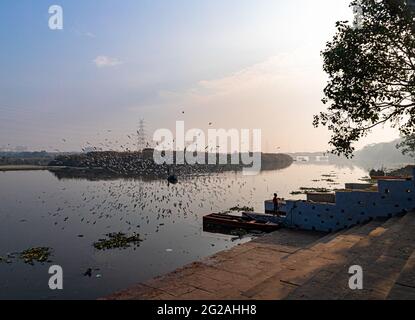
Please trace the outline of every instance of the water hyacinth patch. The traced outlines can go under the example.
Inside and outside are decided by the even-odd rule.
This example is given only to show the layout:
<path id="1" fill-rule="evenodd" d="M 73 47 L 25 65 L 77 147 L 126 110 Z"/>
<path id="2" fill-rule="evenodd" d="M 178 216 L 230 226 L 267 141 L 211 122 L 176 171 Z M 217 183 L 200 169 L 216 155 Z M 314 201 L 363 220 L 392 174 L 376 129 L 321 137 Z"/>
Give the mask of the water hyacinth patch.
<path id="1" fill-rule="evenodd" d="M 134 245 L 134 246 L 138 247 L 140 242 L 143 240 L 139 238 L 139 235 L 135 234 L 128 236 L 126 234 L 119 232 L 121 233 L 111 233 L 106 235 L 108 239 L 100 239 L 96 242 L 93 245 L 95 249 L 99 250 L 120 249 L 124 249 L 129 248 Z"/>
<path id="2" fill-rule="evenodd" d="M 239 212 L 253 212 L 255 208 L 246 206 L 240 207 L 239 205 L 237 206 L 233 207 L 229 209 L 230 211 Z"/>
<path id="3" fill-rule="evenodd" d="M 36 247 L 38 248 L 34 248 L 28 249 L 20 253 L 20 259 L 22 259 L 25 263 L 29 264 L 34 265 L 35 262 L 43 263 L 46 262 L 50 262 L 49 257 L 51 256 L 52 252 L 51 248 L 45 247 Z"/>

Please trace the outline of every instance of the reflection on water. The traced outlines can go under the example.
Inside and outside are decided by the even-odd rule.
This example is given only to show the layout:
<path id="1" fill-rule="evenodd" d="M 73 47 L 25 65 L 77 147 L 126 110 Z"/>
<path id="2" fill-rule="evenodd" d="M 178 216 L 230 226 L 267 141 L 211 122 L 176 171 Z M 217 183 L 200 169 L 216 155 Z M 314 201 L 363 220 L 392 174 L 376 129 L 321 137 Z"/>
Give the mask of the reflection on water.
<path id="1" fill-rule="evenodd" d="M 338 167 L 331 165 L 293 165 L 286 169 L 274 171 L 264 171 L 260 175 L 252 177 L 233 172 L 181 178 L 177 185 L 168 185 L 167 181 L 143 178 L 127 179 L 101 179 L 85 176 L 76 178 L 72 175 L 61 176 L 46 172 L 0 172 L 0 256 L 34 247 L 49 247 L 53 249 L 52 263 L 64 267 L 64 290 L 59 292 L 48 290 L 49 264 L 31 266 L 15 260 L 10 264 L 0 262 L 0 298 L 96 298 L 170 271 L 185 264 L 250 240 L 248 238 L 204 232 L 202 218 L 205 214 L 224 211 L 237 205 L 254 207 L 256 211 L 263 212 L 263 201 L 277 191 L 280 197 L 291 198 L 290 192 L 302 186 L 330 187 L 321 175 L 332 173 L 336 184 L 355 181 L 368 173 L 356 167 Z M 141 240 L 140 245 L 122 249 L 100 251 L 93 248 L 94 243 L 108 234 L 119 232 L 130 234 L 138 233 Z M 293 198 L 305 197 L 300 195 Z"/>

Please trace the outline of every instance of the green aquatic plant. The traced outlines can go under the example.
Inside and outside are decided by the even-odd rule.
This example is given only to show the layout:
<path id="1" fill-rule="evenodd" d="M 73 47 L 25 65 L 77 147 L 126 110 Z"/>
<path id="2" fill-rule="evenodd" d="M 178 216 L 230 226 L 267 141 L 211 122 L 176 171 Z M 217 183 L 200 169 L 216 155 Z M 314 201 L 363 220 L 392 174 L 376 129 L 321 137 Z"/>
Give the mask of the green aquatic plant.
<path id="1" fill-rule="evenodd" d="M 252 207 L 247 207 L 249 206 L 240 207 L 239 205 L 234 207 L 233 207 L 229 209 L 230 211 L 239 212 L 253 212 L 254 210 L 254 208 Z"/>
<path id="2" fill-rule="evenodd" d="M 294 195 L 301 195 L 305 193 L 302 191 L 293 191 L 289 194 Z"/>
<path id="3" fill-rule="evenodd" d="M 325 188 L 304 187 L 302 187 L 298 189 L 300 190 L 298 191 L 293 191 L 289 194 L 294 195 L 302 195 L 313 192 L 320 193 L 329 193 L 333 191 L 334 190 L 332 190 Z"/>
<path id="4" fill-rule="evenodd" d="M 323 174 L 322 177 L 327 178 L 333 178 L 338 177 L 334 174 Z"/>
<path id="5" fill-rule="evenodd" d="M 139 235 L 135 234 L 128 236 L 126 234 L 119 232 L 121 233 L 111 233 L 106 235 L 108 239 L 100 239 L 92 245 L 98 250 L 121 249 L 125 249 L 131 247 L 132 245 L 139 246 L 139 243 L 143 240 L 141 239 L 140 239 Z"/>
<path id="6" fill-rule="evenodd" d="M 324 193 L 328 193 L 332 191 L 326 188 L 322 188 L 306 187 L 301 187 L 300 190 L 306 192 L 313 192 Z"/>
<path id="7" fill-rule="evenodd" d="M 25 263 L 29 264 L 34 265 L 35 262 L 43 263 L 45 262 L 49 262 L 49 257 L 51 256 L 52 252 L 51 248 L 45 247 L 34 247 L 36 248 L 31 248 L 24 251 L 20 253 L 20 259 L 22 259 Z"/>

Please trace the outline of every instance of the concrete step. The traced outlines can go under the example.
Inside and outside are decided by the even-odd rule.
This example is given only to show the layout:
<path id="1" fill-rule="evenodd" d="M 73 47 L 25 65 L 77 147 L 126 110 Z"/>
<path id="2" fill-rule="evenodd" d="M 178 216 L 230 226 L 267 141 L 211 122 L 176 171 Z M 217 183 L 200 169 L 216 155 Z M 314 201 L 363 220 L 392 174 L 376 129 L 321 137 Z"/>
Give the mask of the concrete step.
<path id="1" fill-rule="evenodd" d="M 145 282 L 129 289 L 118 292 L 105 299 L 148 299 L 191 300 L 196 299 L 200 300 L 209 299 L 242 300 L 248 298 L 241 293 L 247 291 L 271 276 L 280 268 L 282 258 L 295 252 L 318 240 L 323 235 L 315 232 L 283 229 L 255 240 L 235 247 L 229 250 L 220 252 L 212 256 L 188 265 L 169 273 Z M 291 290 L 291 286 L 280 283 L 275 290 L 280 296 L 271 295 L 265 298 L 281 299 Z"/>
<path id="2" fill-rule="evenodd" d="M 406 263 L 399 276 L 397 280 L 394 284 L 387 297 L 387 299 L 392 300 L 415 300 L 415 250 L 409 258 Z"/>
<path id="3" fill-rule="evenodd" d="M 401 218 L 396 217 L 384 225 L 388 228 L 376 238 L 360 247 L 360 255 L 351 263 L 362 266 L 364 273 L 364 290 L 349 291 L 343 298 L 352 300 L 361 299 L 371 299 L 384 300 L 389 296 L 392 289 L 395 285 L 415 248 L 415 213 L 409 213 Z"/>
<path id="4" fill-rule="evenodd" d="M 318 256 L 323 256 L 327 259 L 332 259 L 330 255 L 339 255 L 340 250 L 344 250 L 352 248 L 356 244 L 369 235 L 375 230 L 382 226 L 385 222 L 381 220 L 373 220 L 369 222 L 338 233 L 331 237 L 326 238 L 316 242 L 313 246 L 308 249 L 312 250 Z"/>
<path id="5" fill-rule="evenodd" d="M 298 232 L 291 230 L 282 230 L 246 244 L 241 245 L 175 271 L 109 297 L 107 299 L 169 299 L 173 300 L 206 299 L 229 299 L 233 300 L 246 299 L 381 299 L 388 298 L 392 299 L 414 295 L 415 285 L 415 212 L 402 217 L 395 217 L 386 221 L 380 219 L 333 234 L 323 236 L 308 232 Z M 351 265 L 359 265 L 363 267 L 364 275 L 364 291 L 351 291 L 348 285 L 350 276 L 348 270 Z"/>
<path id="6" fill-rule="evenodd" d="M 342 230 L 332 233 L 327 234 L 327 235 L 304 247 L 304 249 L 310 249 L 314 247 L 316 248 L 319 246 L 325 246 L 335 239 L 340 236 L 349 235 L 353 235 L 364 234 L 368 228 L 370 231 L 374 226 L 378 226 L 379 223 L 383 223 L 385 221 L 378 219 L 380 220 L 375 220 L 369 221 L 363 224 L 352 227 L 348 229 Z"/>
<path id="7" fill-rule="evenodd" d="M 397 257 L 397 249 L 395 240 L 398 235 L 410 225 L 409 223 L 415 219 L 414 214 L 409 214 L 404 217 L 394 217 L 376 227 L 376 222 L 368 224 L 366 228 L 360 228 L 355 230 L 361 236 L 366 234 L 347 251 L 339 254 L 339 252 L 335 255 L 331 251 L 332 257 L 326 257 L 335 260 L 334 263 L 321 270 L 305 284 L 292 292 L 287 298 L 294 299 L 386 299 L 401 271 L 406 262 L 407 256 L 401 255 Z M 362 267 L 364 272 L 364 290 L 351 291 L 349 287 L 349 268 L 353 265 L 358 265 Z"/>
<path id="8" fill-rule="evenodd" d="M 285 297 L 306 283 L 321 270 L 335 263 L 340 263 L 339 256 L 334 256 L 338 250 L 347 250 L 366 235 L 383 223 L 383 221 L 372 221 L 364 225 L 355 227 L 350 230 L 343 231 L 327 235 L 320 239 L 290 255 L 287 255 L 281 258 L 279 263 L 278 268 L 274 269 L 274 274 L 264 280 L 248 290 L 244 291 L 242 295 L 248 298 L 255 299 L 263 299 L 267 297 L 271 299 Z"/>

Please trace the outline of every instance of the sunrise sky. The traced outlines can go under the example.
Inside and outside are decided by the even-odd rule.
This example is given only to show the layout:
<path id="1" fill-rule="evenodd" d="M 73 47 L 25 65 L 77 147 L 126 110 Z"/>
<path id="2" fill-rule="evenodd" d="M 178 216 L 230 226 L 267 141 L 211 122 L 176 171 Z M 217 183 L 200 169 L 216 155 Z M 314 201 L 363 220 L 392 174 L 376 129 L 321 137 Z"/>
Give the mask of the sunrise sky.
<path id="1" fill-rule="evenodd" d="M 127 136 L 137 131 L 139 119 L 144 117 L 149 134 L 159 128 L 174 128 L 176 120 L 184 120 L 187 128 L 208 129 L 210 121 L 214 128 L 262 128 L 263 150 L 267 152 L 325 151 L 328 147 L 329 134 L 325 128 L 313 129 L 312 115 L 324 109 L 321 100 L 326 77 L 322 70 L 320 52 L 333 35 L 336 20 L 351 20 L 352 11 L 345 0 L 299 0 L 295 1 L 273 0 L 112 0 L 59 1 L 55 0 L 1 0 L 0 6 L 0 146 L 23 145 L 33 149 L 75 151 L 88 144 L 96 145 L 105 141 L 122 145 L 129 142 Z M 48 28 L 49 6 L 57 4 L 64 8 L 64 31 L 53 31 Z M 381 127 L 358 145 L 392 140 L 398 137 L 397 131 Z"/>

